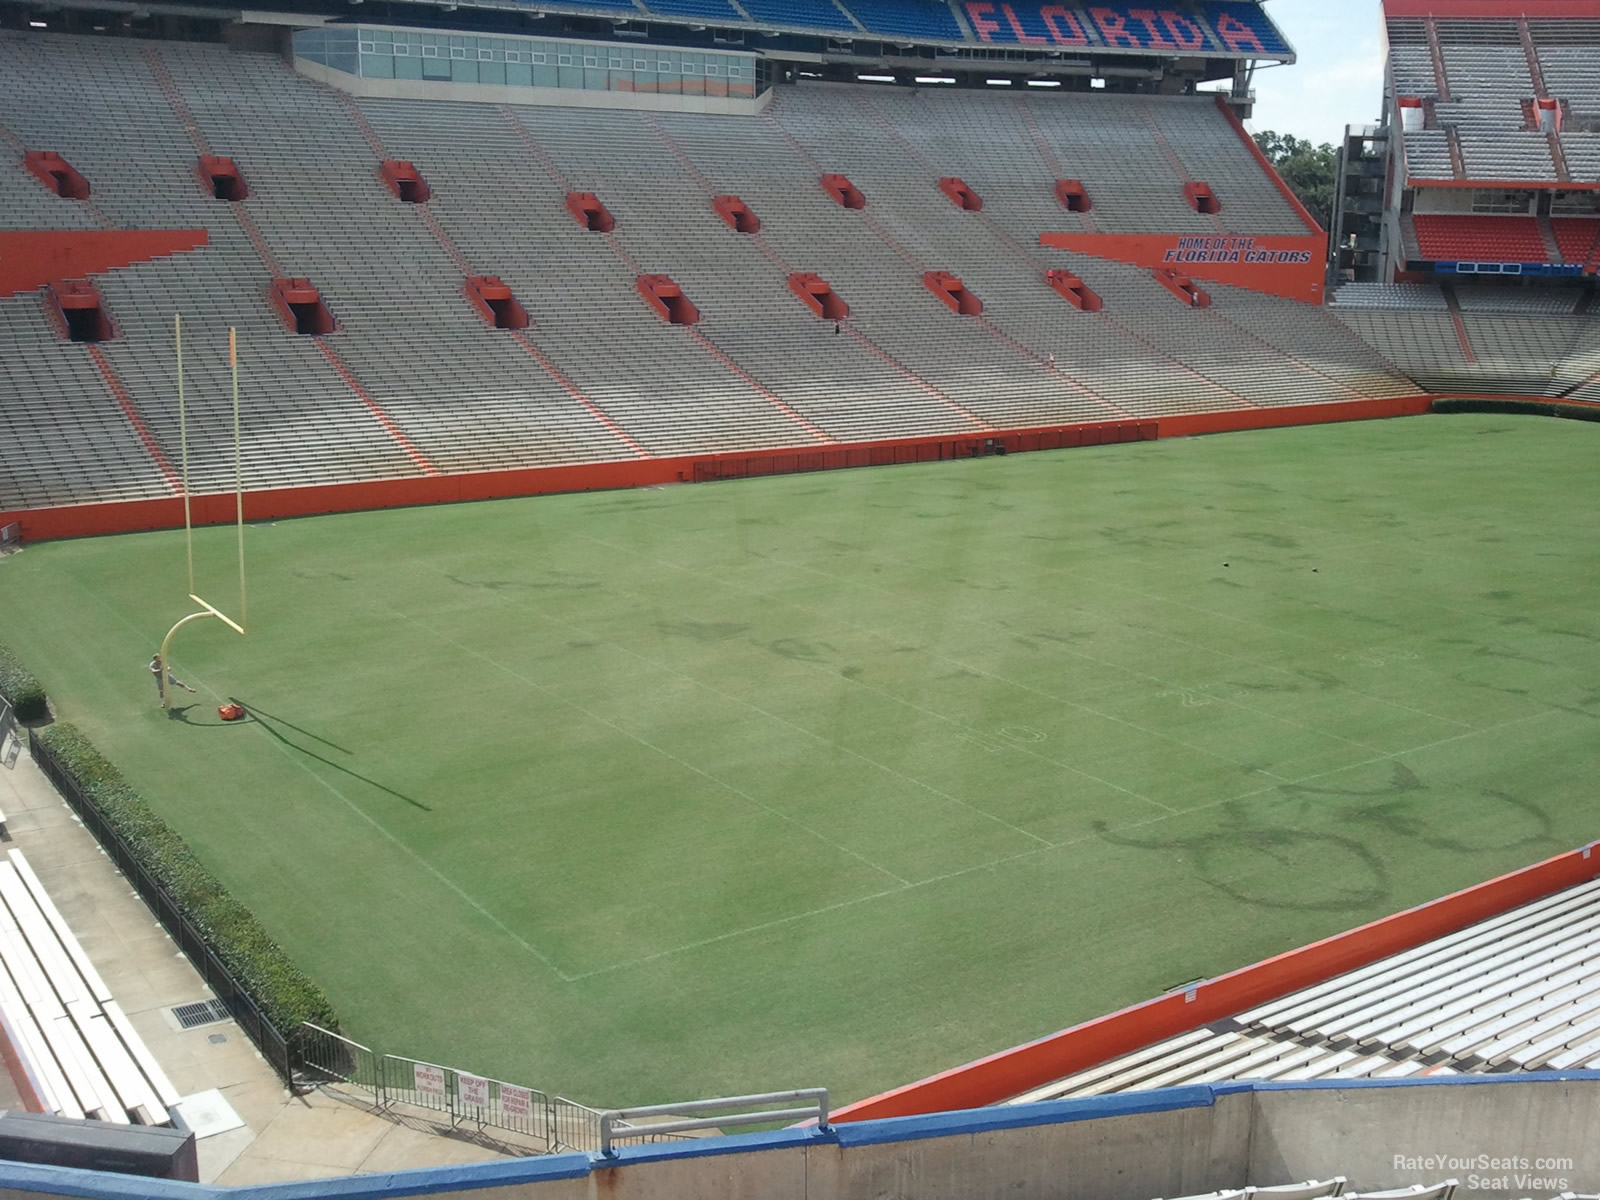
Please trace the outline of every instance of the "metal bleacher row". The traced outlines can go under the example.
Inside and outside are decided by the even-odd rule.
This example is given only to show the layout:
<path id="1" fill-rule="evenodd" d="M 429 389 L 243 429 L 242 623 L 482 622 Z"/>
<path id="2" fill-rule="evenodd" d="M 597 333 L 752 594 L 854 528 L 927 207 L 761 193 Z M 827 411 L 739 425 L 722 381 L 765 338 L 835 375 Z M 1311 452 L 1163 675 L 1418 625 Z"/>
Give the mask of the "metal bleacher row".
<path id="1" fill-rule="evenodd" d="M 0 862 L 0 1020 L 46 1112 L 123 1124 L 170 1125 L 170 1109 L 180 1101 L 177 1092 L 125 1016 L 19 849 Z"/>
<path id="2" fill-rule="evenodd" d="M 1236 1079 L 1292 1081 L 1552 1070 L 1600 1067 L 1600 971 L 1591 952 L 1594 931 L 1600 928 L 1600 880 L 1574 887 L 1224 1020 L 1136 1051 L 1013 1099 L 1014 1103 Z"/>
<path id="3" fill-rule="evenodd" d="M 1395 95 L 1420 100 L 1431 113 L 1427 127 L 1405 132 L 1408 172 L 1413 179 L 1457 179 L 1449 148 L 1449 130 L 1453 130 L 1460 150 L 1462 178 L 1487 181 L 1552 180 L 1560 178 L 1549 136 L 1529 126 L 1527 104 L 1536 98 L 1554 99 L 1570 118 L 1555 138 L 1573 183 L 1600 183 L 1600 134 L 1591 120 L 1600 116 L 1600 19 L 1436 20 L 1432 18 L 1391 18 L 1388 23 L 1391 77 Z M 1440 53 L 1436 62 L 1431 50 L 1435 43 Z"/>
<path id="4" fill-rule="evenodd" d="M 0 300 L 0 327 L 25 353 L 0 357 L 0 422 L 30 451 L 14 480 L 0 481 L 0 508 L 171 493 L 155 455 L 179 460 L 172 313 L 184 313 L 192 467 L 198 489 L 231 483 L 225 328 L 241 330 L 247 487 L 264 487 L 951 432 L 1414 393 L 1414 382 L 1322 309 L 1217 286 L 1211 308 L 1183 307 L 1145 271 L 1040 247 L 1041 232 L 1302 234 L 1305 228 L 1209 98 L 948 94 L 830 85 L 786 87 L 760 118 L 354 99 L 295 74 L 276 58 L 199 45 L 0 33 L 0 142 L 61 152 L 92 182 L 95 226 L 80 203 L 53 197 L 18 166 L 0 173 L 22 202 L 0 213 L 0 227 L 205 228 L 208 246 L 97 278 L 118 336 L 90 351 L 60 339 L 36 294 Z M 289 333 L 266 296 L 273 276 L 311 278 L 339 326 L 320 339 Z M 500 275 L 533 317 L 520 332 L 490 329 L 461 294 L 466 274 Z M 670 274 L 702 313 L 696 326 L 666 325 L 637 296 L 636 275 Z M 788 291 L 788 274 L 819 272 L 853 308 L 839 335 Z M 195 180 L 198 153 L 232 156 L 251 190 L 240 204 L 212 199 Z M 426 207 L 399 203 L 376 176 L 381 157 L 415 161 L 434 193 Z M 981 317 L 956 317 L 920 283 L 931 269 L 952 270 L 985 302 Z M 1074 269 L 1108 301 L 1097 315 L 1071 309 L 1042 278 L 1049 265 Z M 618 221 L 610 235 L 585 231 L 563 209 L 566 191 L 595 191 Z M 763 221 L 759 235 L 735 235 L 712 213 L 711 196 L 737 193 Z M 817 183 L 830 171 L 845 172 L 868 198 L 865 211 L 839 208 Z M 1183 200 L 1183 182 L 1201 173 L 1223 200 L 1221 215 L 1201 216 Z M 985 200 L 983 212 L 960 211 L 937 188 L 942 175 L 961 175 Z M 1071 214 L 1052 195 L 1059 175 L 1082 179 L 1095 209 Z M 143 421 L 143 440 L 130 429 L 124 406 Z"/>

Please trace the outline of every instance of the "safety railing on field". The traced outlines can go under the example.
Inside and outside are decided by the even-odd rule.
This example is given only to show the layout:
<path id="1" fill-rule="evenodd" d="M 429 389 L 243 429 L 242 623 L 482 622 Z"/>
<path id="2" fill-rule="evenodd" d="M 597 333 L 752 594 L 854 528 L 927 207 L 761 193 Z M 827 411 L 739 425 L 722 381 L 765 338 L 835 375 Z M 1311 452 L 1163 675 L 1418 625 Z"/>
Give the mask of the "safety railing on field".
<path id="1" fill-rule="evenodd" d="M 827 1129 L 829 1114 L 828 1093 L 826 1089 L 799 1090 L 700 1100 L 676 1104 L 638 1107 L 604 1112 L 600 1120 L 600 1153 L 610 1156 L 620 1142 L 753 1125 L 771 1125 L 814 1119 L 820 1129 Z M 744 1112 L 737 1110 L 803 1100 L 805 1106 Z M 694 1113 L 716 1113 L 721 1115 L 702 1117 L 685 1116 Z M 639 1119 L 650 1119 L 648 1124 L 634 1125 Z"/>
<path id="2" fill-rule="evenodd" d="M 453 1127 L 466 1124 L 509 1131 L 544 1143 L 545 1152 L 598 1151 L 603 1145 L 602 1111 L 535 1089 L 404 1056 L 384 1055 L 332 1031 L 307 1023 L 300 1028 L 300 1081 L 310 1085 L 337 1083 L 362 1095 L 379 1111 L 399 1104 L 431 1112 Z M 632 1142 L 664 1140 L 672 1131 L 647 1127 L 636 1132 L 617 1131 L 617 1138 Z"/>

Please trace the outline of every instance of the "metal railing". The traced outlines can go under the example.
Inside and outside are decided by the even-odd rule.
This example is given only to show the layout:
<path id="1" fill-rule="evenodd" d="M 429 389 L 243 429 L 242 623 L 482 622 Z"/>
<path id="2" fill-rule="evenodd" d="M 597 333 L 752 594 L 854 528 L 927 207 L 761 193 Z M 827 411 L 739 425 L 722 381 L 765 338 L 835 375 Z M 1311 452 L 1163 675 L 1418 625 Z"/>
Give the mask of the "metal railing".
<path id="1" fill-rule="evenodd" d="M 818 1129 L 828 1129 L 829 1106 L 827 1089 L 802 1089 L 789 1091 L 700 1100 L 677 1104 L 648 1106 L 608 1111 L 600 1116 L 600 1153 L 607 1156 L 612 1155 L 619 1140 L 648 1136 L 656 1137 L 705 1130 L 721 1130 L 731 1127 L 781 1123 L 815 1118 Z M 748 1112 L 735 1110 L 799 1100 L 807 1101 L 806 1106 Z M 630 1124 L 634 1119 L 660 1116 L 681 1118 L 656 1122 L 641 1127 Z M 726 1114 L 721 1116 L 683 1118 L 680 1114 L 712 1112 Z"/>
<path id="2" fill-rule="evenodd" d="M 173 896 L 158 882 L 116 830 L 112 828 L 70 772 L 33 730 L 28 731 L 30 755 L 144 901 L 207 984 L 280 1077 L 292 1084 L 297 1057 L 287 1036 L 273 1025 L 251 993 L 227 968 L 202 933 L 183 914 Z"/>
<path id="3" fill-rule="evenodd" d="M 362 1093 L 379 1112 L 400 1104 L 434 1113 L 454 1127 L 463 1124 L 500 1129 L 542 1141 L 547 1152 L 599 1150 L 601 1142 L 601 1111 L 535 1089 L 404 1056 L 381 1054 L 336 1032 L 308 1023 L 302 1026 L 297 1037 L 300 1079 L 309 1084 L 339 1083 Z"/>
<path id="4" fill-rule="evenodd" d="M 343 1036 L 310 1023 L 301 1026 L 299 1069 L 302 1081 L 311 1084 L 334 1082 L 345 1084 L 370 1095 L 375 1108 L 382 1108 L 383 1083 L 381 1059 L 369 1048 Z"/>

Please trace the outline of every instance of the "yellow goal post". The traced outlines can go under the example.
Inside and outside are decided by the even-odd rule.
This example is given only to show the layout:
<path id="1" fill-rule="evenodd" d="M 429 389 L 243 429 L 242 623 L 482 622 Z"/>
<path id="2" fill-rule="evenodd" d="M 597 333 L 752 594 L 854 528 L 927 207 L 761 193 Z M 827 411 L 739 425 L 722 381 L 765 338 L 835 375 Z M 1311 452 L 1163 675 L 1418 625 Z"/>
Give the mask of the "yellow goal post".
<path id="1" fill-rule="evenodd" d="M 171 645 L 180 629 L 197 620 L 216 619 L 240 635 L 246 635 L 247 616 L 242 469 L 242 430 L 236 329 L 230 327 L 228 335 L 228 353 L 232 384 L 232 407 L 235 477 L 235 516 L 239 587 L 239 617 L 237 621 L 198 594 L 195 579 L 189 452 L 183 360 L 182 315 L 174 314 L 174 331 L 180 435 L 182 482 L 188 579 L 187 598 L 201 609 L 178 620 L 163 638 L 155 669 L 163 709 L 170 709 L 169 669 Z"/>

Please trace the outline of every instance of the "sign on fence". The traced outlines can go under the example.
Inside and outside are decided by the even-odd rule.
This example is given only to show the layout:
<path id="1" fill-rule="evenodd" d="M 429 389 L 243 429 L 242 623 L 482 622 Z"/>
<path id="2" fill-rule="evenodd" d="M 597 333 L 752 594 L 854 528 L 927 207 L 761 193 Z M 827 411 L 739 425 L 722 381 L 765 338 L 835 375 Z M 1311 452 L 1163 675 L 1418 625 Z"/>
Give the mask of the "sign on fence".
<path id="1" fill-rule="evenodd" d="M 457 1072 L 457 1085 L 458 1099 L 462 1104 L 484 1108 L 489 1106 L 489 1081 L 483 1077 Z"/>
<path id="2" fill-rule="evenodd" d="M 444 1069 L 430 1064 L 413 1063 L 414 1086 L 418 1093 L 440 1097 L 444 1097 L 446 1093 Z"/>
<path id="3" fill-rule="evenodd" d="M 507 1115 L 519 1117 L 529 1117 L 532 1113 L 532 1092 L 528 1089 L 508 1084 L 500 1084 L 500 1107 Z"/>

